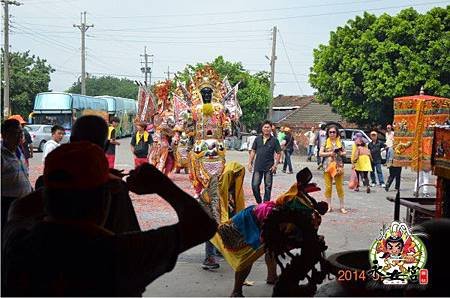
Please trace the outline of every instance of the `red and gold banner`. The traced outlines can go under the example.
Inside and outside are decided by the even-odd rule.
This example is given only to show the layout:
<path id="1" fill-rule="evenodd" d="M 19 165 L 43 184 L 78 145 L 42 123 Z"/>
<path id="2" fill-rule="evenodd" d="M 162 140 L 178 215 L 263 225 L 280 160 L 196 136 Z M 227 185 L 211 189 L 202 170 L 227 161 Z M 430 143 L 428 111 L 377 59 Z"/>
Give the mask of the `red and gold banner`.
<path id="1" fill-rule="evenodd" d="M 436 127 L 434 133 L 432 159 L 433 174 L 439 177 L 446 179 L 450 179 L 450 127 Z"/>
<path id="2" fill-rule="evenodd" d="M 136 117 L 136 120 L 140 122 L 151 122 L 152 118 L 154 115 L 156 111 L 155 110 L 155 101 L 151 93 L 146 87 L 140 86 L 139 89 L 137 102 L 138 100 L 138 109 Z"/>
<path id="3" fill-rule="evenodd" d="M 410 167 L 414 170 L 423 170 L 427 171 L 431 170 L 431 162 L 433 135 L 435 126 L 444 124 L 449 119 L 450 111 L 450 99 L 425 95 L 418 95 L 414 96 L 404 97 L 394 99 L 394 123 L 395 131 L 394 148 L 395 152 L 394 157 L 394 166 Z"/>

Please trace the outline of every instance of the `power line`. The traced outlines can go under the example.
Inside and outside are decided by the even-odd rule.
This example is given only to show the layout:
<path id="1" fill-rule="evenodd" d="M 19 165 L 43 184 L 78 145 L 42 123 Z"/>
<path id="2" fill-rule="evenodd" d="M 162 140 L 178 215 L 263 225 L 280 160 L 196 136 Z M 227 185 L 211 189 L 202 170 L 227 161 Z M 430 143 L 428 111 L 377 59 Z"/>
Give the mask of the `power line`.
<path id="1" fill-rule="evenodd" d="M 72 51 L 76 49 L 68 45 L 61 42 L 57 40 L 47 36 L 41 33 L 30 28 L 17 23 L 14 23 L 14 28 L 21 30 L 26 33 L 30 33 L 33 36 L 40 36 L 40 38 L 45 39 L 43 40 L 49 41 L 54 45 L 61 46 L 59 47 L 64 48 L 70 51 Z"/>
<path id="2" fill-rule="evenodd" d="M 300 94 L 304 94 L 304 93 L 301 87 L 296 74 L 295 72 L 289 56 L 285 45 L 284 40 L 280 31 L 278 30 L 279 34 L 280 32 L 280 37 L 285 53 L 291 69 L 292 73 L 292 74 L 294 77 L 300 92 L 302 93 Z"/>
<path id="3" fill-rule="evenodd" d="M 391 9 L 398 9 L 402 8 L 411 7 L 411 5 L 402 5 L 398 6 L 391 6 L 376 8 L 371 8 L 345 11 L 328 13 L 309 14 L 281 17 L 267 18 L 244 20 L 236 20 L 223 22 L 209 23 L 188 24 L 178 25 L 172 25 L 156 27 L 135 28 L 129 29 L 109 29 L 101 30 L 99 31 L 122 32 L 131 31 L 133 32 L 147 30 L 156 30 L 170 28 L 180 28 L 212 26 L 222 25 L 237 24 L 241 24 L 263 22 L 272 22 L 276 21 L 294 19 L 312 17 L 318 17 L 335 15 L 339 15 L 351 13 L 359 13 L 369 11 L 377 11 Z M 418 3 L 413 6 L 422 6 L 426 5 L 435 4 L 447 3 L 449 1 L 434 1 L 436 2 Z"/>
<path id="4" fill-rule="evenodd" d="M 143 43 L 166 44 L 209 44 L 232 43 L 236 43 L 261 41 L 265 41 L 262 39 L 250 39 L 246 38 L 248 39 L 240 39 L 224 40 L 226 39 L 220 40 L 190 41 L 177 41 L 169 40 L 165 41 L 145 40 L 141 40 L 135 39 L 137 40 L 129 39 L 113 39 L 116 41 L 120 42 Z M 109 38 L 95 37 L 91 35 L 86 36 L 91 39 L 94 40 L 112 40 Z"/>
<path id="5" fill-rule="evenodd" d="M 277 8 L 260 9 L 244 10 L 233 11 L 223 12 L 206 12 L 187 14 L 176 14 L 154 15 L 144 15 L 122 16 L 111 16 L 93 15 L 93 17 L 99 18 L 118 19 L 141 18 L 154 18 L 179 17 L 202 16 L 209 15 L 207 16 L 218 15 L 243 14 L 244 13 L 256 13 L 274 11 L 278 11 L 289 10 L 310 8 L 336 6 L 354 4 L 368 3 L 375 2 L 379 2 L 379 0 L 372 0 L 368 1 L 358 1 L 335 3 L 330 3 L 311 5 Z"/>
<path id="6" fill-rule="evenodd" d="M 243 32 L 242 33 L 238 32 L 234 32 L 230 34 L 216 34 L 218 33 L 210 34 L 201 34 L 198 32 L 188 32 L 192 35 L 187 34 L 187 32 L 172 32 L 175 34 L 168 34 L 164 32 L 151 32 L 146 35 L 146 38 L 157 39 L 171 39 L 176 38 L 181 40 L 186 39 L 209 39 L 213 38 L 218 39 L 230 38 L 234 38 L 238 37 L 243 38 L 259 37 L 259 38 L 267 36 L 267 32 L 256 34 L 251 34 Z M 97 35 L 89 35 L 92 37 L 98 37 L 102 38 L 109 37 L 121 37 L 142 38 L 142 34 L 138 34 L 134 35 L 135 34 L 121 33 L 101 33 L 101 36 Z"/>
<path id="7" fill-rule="evenodd" d="M 137 78 L 141 78 L 141 76 L 140 75 L 136 75 L 119 73 L 98 72 L 93 71 L 95 72 L 89 72 L 89 74 L 96 75 L 112 76 L 119 77 L 126 77 Z M 60 72 L 71 74 L 78 75 L 78 72 L 76 71 L 71 71 L 60 67 L 56 67 L 55 70 L 55 71 Z M 161 76 L 154 76 L 154 78 L 159 79 L 165 79 L 165 77 Z"/>

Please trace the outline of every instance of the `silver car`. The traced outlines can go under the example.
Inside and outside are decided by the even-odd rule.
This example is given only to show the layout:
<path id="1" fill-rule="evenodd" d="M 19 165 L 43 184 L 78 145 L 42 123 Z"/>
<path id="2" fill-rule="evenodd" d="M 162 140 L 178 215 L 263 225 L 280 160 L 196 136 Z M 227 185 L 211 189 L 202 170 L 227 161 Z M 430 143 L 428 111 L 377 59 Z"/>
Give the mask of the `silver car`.
<path id="1" fill-rule="evenodd" d="M 31 136 L 33 148 L 38 150 L 39 152 L 43 152 L 44 145 L 47 141 L 51 139 L 51 131 L 52 125 L 36 124 L 25 125 L 25 129 L 27 129 Z M 66 131 L 66 133 L 61 143 L 65 143 L 69 142 L 70 134 L 70 132 Z"/>
<path id="2" fill-rule="evenodd" d="M 356 133 L 361 133 L 365 139 L 366 138 L 371 143 L 371 139 L 366 132 L 360 129 L 340 129 L 339 132 L 340 132 L 340 136 L 344 146 L 347 153 L 345 160 L 345 162 L 350 162 L 352 147 L 354 143 L 354 137 Z M 382 163 L 386 163 L 386 152 L 384 149 L 382 152 L 381 150 Z M 382 141 L 386 139 L 385 138 L 384 134 L 380 133 L 378 133 L 378 139 Z"/>

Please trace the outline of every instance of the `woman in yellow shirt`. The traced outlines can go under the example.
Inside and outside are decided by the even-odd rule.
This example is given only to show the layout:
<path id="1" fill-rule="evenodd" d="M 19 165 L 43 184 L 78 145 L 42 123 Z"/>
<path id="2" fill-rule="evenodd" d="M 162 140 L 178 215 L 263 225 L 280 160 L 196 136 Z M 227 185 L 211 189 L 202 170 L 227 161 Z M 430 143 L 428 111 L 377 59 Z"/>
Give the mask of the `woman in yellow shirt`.
<path id="1" fill-rule="evenodd" d="M 334 180 L 340 204 L 340 211 L 344 214 L 348 212 L 344 207 L 343 169 L 343 163 L 342 159 L 347 154 L 338 135 L 339 129 L 334 125 L 330 125 L 327 130 L 327 139 L 321 146 L 319 153 L 319 157 L 324 157 L 323 164 L 324 171 L 325 197 L 328 204 L 328 212 L 332 211 L 331 205 L 332 191 L 332 185 Z"/>
<path id="2" fill-rule="evenodd" d="M 370 189 L 368 177 L 368 173 L 372 171 L 371 160 L 371 154 L 368 148 L 366 143 L 368 142 L 361 133 L 356 133 L 355 136 L 354 143 L 352 149 L 351 162 L 352 160 L 352 168 L 356 171 L 358 179 L 358 184 L 354 191 L 359 191 L 359 182 L 360 176 L 363 180 L 363 185 L 367 187 L 366 190 L 367 193 L 370 193 Z"/>

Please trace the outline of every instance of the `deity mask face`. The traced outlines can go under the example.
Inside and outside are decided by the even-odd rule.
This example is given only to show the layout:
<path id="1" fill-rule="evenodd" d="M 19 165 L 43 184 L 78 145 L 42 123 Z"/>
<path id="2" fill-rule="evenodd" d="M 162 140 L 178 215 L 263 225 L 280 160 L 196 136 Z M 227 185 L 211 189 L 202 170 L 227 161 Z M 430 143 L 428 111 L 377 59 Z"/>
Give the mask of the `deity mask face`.
<path id="1" fill-rule="evenodd" d="M 386 242 L 386 249 L 388 253 L 390 253 L 391 256 L 400 256 L 402 252 L 403 248 L 404 245 L 402 240 L 401 239 L 397 240 L 388 239 Z"/>
<path id="2" fill-rule="evenodd" d="M 203 104 L 206 104 L 211 103 L 212 99 L 213 90 L 209 87 L 205 87 L 200 90 L 200 93 L 202 97 Z"/>

